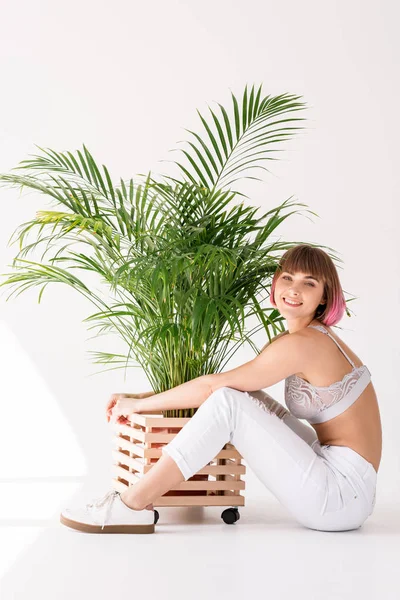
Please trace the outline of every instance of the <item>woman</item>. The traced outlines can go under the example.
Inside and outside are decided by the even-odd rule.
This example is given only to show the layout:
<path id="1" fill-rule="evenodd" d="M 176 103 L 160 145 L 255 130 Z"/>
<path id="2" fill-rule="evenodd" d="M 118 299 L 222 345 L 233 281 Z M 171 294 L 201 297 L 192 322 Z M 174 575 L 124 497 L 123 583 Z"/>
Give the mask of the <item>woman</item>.
<path id="1" fill-rule="evenodd" d="M 187 480 L 209 463 L 227 442 L 232 443 L 259 479 L 289 511 L 298 522 L 308 528 L 324 531 L 342 531 L 360 528 L 374 510 L 377 477 L 382 449 L 382 435 L 379 409 L 369 370 L 352 350 L 332 331 L 331 327 L 340 321 L 345 311 L 345 301 L 335 265 L 323 250 L 302 244 L 288 250 L 282 257 L 272 282 L 271 303 L 287 320 L 287 330 L 272 340 L 255 359 L 227 372 L 202 376 L 159 394 L 135 399 L 126 394 L 113 394 L 107 406 L 107 419 L 122 423 L 130 413 L 197 407 L 197 412 L 168 445 L 163 447 L 161 458 L 139 482 L 122 493 L 112 490 L 100 501 L 87 504 L 85 509 L 63 510 L 60 522 L 72 528 L 88 532 L 154 533 L 154 511 L 152 502 L 180 483 Z M 285 400 L 289 411 L 262 390 L 285 379 Z M 298 419 L 308 420 L 310 427 Z"/>

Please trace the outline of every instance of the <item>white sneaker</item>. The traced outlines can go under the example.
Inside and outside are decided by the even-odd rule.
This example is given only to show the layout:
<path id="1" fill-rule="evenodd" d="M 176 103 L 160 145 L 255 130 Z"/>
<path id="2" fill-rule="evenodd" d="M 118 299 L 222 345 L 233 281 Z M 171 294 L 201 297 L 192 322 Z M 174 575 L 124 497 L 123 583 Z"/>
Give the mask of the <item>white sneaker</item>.
<path id="1" fill-rule="evenodd" d="M 115 490 L 111 490 L 102 498 L 87 504 L 85 508 L 71 509 L 64 509 L 60 515 L 60 522 L 70 528 L 89 533 L 154 533 L 154 510 L 142 509 L 144 510 L 135 510 L 131 509 L 121 500 L 120 493 Z"/>

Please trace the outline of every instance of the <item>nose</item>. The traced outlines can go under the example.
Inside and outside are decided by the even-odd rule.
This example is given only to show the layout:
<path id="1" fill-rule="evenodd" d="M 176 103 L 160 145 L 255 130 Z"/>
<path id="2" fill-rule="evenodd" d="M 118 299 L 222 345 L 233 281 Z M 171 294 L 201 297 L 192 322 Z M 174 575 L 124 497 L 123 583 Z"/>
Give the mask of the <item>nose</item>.
<path id="1" fill-rule="evenodd" d="M 295 289 L 297 288 L 291 287 L 289 289 L 290 294 L 294 296 L 298 296 L 299 295 L 297 290 Z"/>

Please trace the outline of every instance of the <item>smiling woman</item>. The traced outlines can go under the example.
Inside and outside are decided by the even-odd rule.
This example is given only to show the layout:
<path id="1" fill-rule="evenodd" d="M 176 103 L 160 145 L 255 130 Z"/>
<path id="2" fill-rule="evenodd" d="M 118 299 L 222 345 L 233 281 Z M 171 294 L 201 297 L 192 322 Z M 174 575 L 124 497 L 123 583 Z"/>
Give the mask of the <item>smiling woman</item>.
<path id="1" fill-rule="evenodd" d="M 346 307 L 346 303 L 336 268 L 330 257 L 321 249 L 302 244 L 289 250 L 284 254 L 274 275 L 271 287 L 270 302 L 287 318 L 289 333 L 295 332 L 305 327 L 314 319 L 323 324 L 329 326 L 333 325 L 340 321 L 344 314 Z"/>

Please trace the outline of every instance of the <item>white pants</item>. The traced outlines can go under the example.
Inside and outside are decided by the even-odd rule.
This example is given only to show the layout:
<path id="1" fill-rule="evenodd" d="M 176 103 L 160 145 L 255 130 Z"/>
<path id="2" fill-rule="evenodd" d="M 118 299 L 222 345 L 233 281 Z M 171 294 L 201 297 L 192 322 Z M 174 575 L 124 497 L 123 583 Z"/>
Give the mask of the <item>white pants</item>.
<path id="1" fill-rule="evenodd" d="M 224 386 L 211 394 L 194 415 L 169 444 L 163 447 L 162 452 L 168 455 L 176 462 L 186 481 L 212 460 L 227 442 L 232 443 L 255 474 L 266 487 L 288 510 L 299 523 L 308 528 L 325 531 L 341 531 L 359 528 L 372 513 L 374 508 L 377 476 L 374 466 L 351 448 L 340 446 L 321 445 L 314 430 L 296 418 L 264 391 L 243 392 Z"/>

